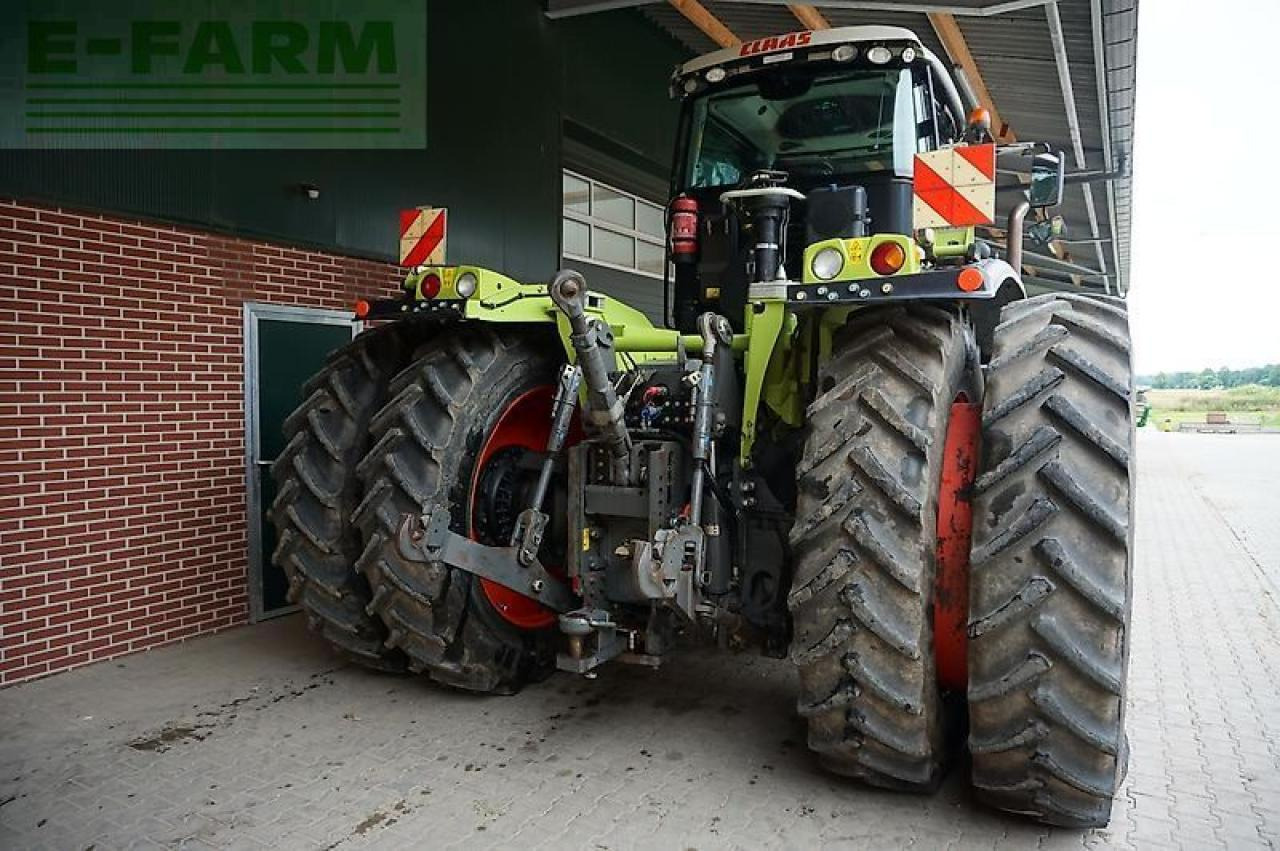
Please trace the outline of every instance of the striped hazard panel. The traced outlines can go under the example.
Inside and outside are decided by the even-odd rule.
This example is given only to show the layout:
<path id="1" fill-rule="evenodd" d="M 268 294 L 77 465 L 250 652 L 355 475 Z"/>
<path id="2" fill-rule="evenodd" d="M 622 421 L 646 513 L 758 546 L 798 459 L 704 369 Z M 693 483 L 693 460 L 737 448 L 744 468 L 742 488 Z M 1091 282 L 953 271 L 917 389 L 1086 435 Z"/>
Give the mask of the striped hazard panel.
<path id="1" fill-rule="evenodd" d="M 400 212 L 399 266 L 412 267 L 420 265 L 440 265 L 445 262 L 447 209 L 423 207 Z"/>
<path id="2" fill-rule="evenodd" d="M 914 165 L 914 181 L 913 219 L 915 228 L 966 226 L 992 223 L 995 215 L 995 146 L 991 144 L 953 147 L 917 154 Z"/>

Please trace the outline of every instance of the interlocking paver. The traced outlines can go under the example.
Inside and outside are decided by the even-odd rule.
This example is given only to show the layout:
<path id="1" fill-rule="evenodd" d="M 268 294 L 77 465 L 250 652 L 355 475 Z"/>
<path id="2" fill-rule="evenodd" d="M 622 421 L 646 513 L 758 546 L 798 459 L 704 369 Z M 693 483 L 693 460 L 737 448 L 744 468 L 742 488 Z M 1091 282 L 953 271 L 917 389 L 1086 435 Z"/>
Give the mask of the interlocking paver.
<path id="1" fill-rule="evenodd" d="M 1280 572 L 1280 437 L 1165 435 L 1143 432 L 1139 447 L 1138 557 L 1128 719 L 1131 767 L 1108 830 L 1084 832 L 1052 830 L 986 812 L 971 803 L 962 778 L 953 774 L 935 796 L 920 799 L 866 789 L 820 772 L 804 747 L 805 730 L 793 711 L 794 678 L 787 662 L 693 650 L 658 671 L 613 666 L 591 681 L 559 676 L 511 698 L 486 699 L 338 665 L 294 619 L 285 619 L 11 688 L 0 699 L 0 848 L 362 848 L 769 847 L 1008 849 L 1147 848 L 1275 848 L 1280 826 Z"/>

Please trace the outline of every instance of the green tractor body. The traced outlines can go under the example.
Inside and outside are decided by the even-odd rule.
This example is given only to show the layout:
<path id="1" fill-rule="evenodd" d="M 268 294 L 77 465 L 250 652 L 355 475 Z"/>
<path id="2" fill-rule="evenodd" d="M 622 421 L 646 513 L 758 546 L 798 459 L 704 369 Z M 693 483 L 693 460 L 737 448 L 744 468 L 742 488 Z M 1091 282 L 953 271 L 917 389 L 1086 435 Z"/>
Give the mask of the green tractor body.
<path id="1" fill-rule="evenodd" d="M 556 669 L 588 675 L 612 660 L 657 666 L 672 649 L 696 636 L 794 659 L 812 747 L 830 770 L 890 788 L 927 789 L 938 783 L 967 696 L 975 785 L 992 804 L 1061 824 L 1104 824 L 1123 763 L 1122 692 L 1128 610 L 1130 465 L 1127 336 L 1122 305 L 1073 297 L 1026 299 L 1019 277 L 1022 216 L 1057 202 L 1062 190 L 1061 159 L 1027 145 L 998 148 L 968 113 L 944 66 L 906 29 L 861 27 L 783 35 L 708 55 L 678 68 L 671 85 L 682 112 L 670 194 L 666 328 L 565 270 L 548 283 L 524 283 L 469 265 L 419 266 L 407 275 L 401 297 L 362 304 L 361 318 L 387 320 L 335 356 L 289 424 L 290 449 L 277 465 L 280 562 L 313 626 L 352 656 L 376 667 L 412 669 L 461 688 L 507 693 Z M 1003 260 L 991 240 L 997 156 L 1020 162 L 1026 188 L 1009 216 Z"/>

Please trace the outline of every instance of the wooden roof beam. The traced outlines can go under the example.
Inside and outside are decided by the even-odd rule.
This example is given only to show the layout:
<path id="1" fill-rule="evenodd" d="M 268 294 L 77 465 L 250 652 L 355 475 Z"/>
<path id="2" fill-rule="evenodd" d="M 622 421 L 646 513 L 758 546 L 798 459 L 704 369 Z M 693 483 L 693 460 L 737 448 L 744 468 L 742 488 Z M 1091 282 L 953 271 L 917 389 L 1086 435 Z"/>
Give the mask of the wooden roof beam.
<path id="1" fill-rule="evenodd" d="M 829 29 L 831 25 L 822 13 L 812 4 L 788 4 L 788 8 L 795 17 L 809 30 L 822 30 Z"/>
<path id="2" fill-rule="evenodd" d="M 679 12 L 710 39 L 723 48 L 733 47 L 741 44 L 741 40 L 719 19 L 697 0 L 668 0 L 671 6 Z"/>
<path id="3" fill-rule="evenodd" d="M 992 133 L 998 142 L 1016 142 L 1016 137 L 1011 128 L 1002 119 L 954 15 L 949 13 L 931 12 L 927 16 L 953 64 L 962 70 L 979 102 L 990 113 L 992 124 Z"/>

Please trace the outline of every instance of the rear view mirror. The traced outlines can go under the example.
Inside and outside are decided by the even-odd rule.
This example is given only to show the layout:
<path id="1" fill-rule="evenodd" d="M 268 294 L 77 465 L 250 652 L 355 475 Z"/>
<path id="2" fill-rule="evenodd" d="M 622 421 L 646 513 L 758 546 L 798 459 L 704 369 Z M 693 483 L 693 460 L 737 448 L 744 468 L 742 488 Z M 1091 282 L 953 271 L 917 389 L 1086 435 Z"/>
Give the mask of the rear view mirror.
<path id="1" fill-rule="evenodd" d="M 1032 208 L 1041 209 L 1058 205 L 1062 200 L 1064 184 L 1064 162 L 1062 153 L 1038 153 L 1033 160 L 1030 185 L 1028 191 L 1029 203 Z"/>

